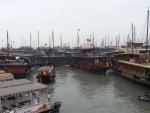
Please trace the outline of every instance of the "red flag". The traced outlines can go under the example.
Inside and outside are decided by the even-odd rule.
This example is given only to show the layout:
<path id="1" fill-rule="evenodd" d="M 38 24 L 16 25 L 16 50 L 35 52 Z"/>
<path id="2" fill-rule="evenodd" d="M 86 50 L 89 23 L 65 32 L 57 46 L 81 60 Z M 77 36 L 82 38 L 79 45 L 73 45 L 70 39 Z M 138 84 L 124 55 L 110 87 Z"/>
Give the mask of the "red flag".
<path id="1" fill-rule="evenodd" d="M 87 37 L 87 42 L 91 42 L 92 41 L 88 38 Z"/>

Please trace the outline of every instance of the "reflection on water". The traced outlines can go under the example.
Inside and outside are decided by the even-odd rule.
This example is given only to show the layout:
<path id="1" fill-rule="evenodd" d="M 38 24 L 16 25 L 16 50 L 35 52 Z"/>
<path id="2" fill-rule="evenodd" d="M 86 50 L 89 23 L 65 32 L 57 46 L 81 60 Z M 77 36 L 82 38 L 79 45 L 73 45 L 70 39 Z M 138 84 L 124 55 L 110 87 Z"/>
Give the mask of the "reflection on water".
<path id="1" fill-rule="evenodd" d="M 124 79 L 117 75 L 106 76 L 105 74 L 95 74 L 83 71 L 78 69 L 75 69 L 65 66 L 61 67 L 57 67 L 55 68 L 56 72 L 56 81 L 53 83 L 47 84 L 50 92 L 52 93 L 53 99 L 55 101 L 60 101 L 62 102 L 62 106 L 59 113 L 150 113 L 150 103 L 139 101 L 137 97 L 140 95 L 143 95 L 146 90 L 150 95 L 150 93 L 149 89 L 143 87 L 133 83 L 125 79 Z M 32 75 L 27 77 L 30 79 L 34 82 L 36 82 L 36 78 L 35 80 L 36 75 L 34 71 L 30 73 Z"/>

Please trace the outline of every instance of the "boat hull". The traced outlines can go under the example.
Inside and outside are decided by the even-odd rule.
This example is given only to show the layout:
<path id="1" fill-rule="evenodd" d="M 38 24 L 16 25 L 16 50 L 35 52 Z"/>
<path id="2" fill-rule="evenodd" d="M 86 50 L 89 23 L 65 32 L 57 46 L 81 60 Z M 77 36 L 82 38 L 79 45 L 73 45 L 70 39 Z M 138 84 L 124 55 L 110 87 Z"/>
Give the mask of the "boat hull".
<path id="1" fill-rule="evenodd" d="M 13 73 L 15 79 L 16 78 L 17 79 L 22 78 L 26 78 L 28 74 L 29 70 L 28 72 L 22 73 Z"/>
<path id="2" fill-rule="evenodd" d="M 140 96 L 138 96 L 139 100 L 147 102 L 150 102 L 150 97 Z"/>
<path id="3" fill-rule="evenodd" d="M 49 83 L 55 81 L 55 77 L 42 76 L 38 77 L 38 82 L 45 83 Z"/>
<path id="4" fill-rule="evenodd" d="M 149 87 L 150 89 L 150 82 L 143 81 L 141 80 L 135 79 L 129 76 L 126 76 L 129 74 L 123 74 L 123 72 L 115 67 L 114 65 L 112 68 L 114 72 L 118 74 L 120 76 L 131 81 L 136 83 L 140 85 L 145 87 Z"/>
<path id="5" fill-rule="evenodd" d="M 86 66 L 73 64 L 70 64 L 70 67 L 75 68 L 76 68 L 87 71 L 93 72 L 97 72 L 101 73 L 102 72 L 106 72 L 107 69 L 109 69 L 109 67 L 101 66 L 96 66 L 98 65 L 94 66 L 95 65 L 90 66 Z"/>
<path id="6" fill-rule="evenodd" d="M 21 65 L 10 64 L 6 64 L 2 65 L 1 63 L 0 68 L 6 72 L 7 73 L 12 73 L 14 76 L 14 78 L 26 78 L 27 75 L 29 71 L 29 69 L 27 65 L 23 65 L 19 64 Z"/>

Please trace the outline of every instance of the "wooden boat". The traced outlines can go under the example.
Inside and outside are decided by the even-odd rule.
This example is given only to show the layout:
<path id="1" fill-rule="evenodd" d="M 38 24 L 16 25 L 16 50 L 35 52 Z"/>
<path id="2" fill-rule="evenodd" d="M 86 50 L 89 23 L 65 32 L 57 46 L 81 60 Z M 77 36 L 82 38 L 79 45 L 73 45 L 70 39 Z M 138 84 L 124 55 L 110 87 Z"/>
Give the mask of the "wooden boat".
<path id="1" fill-rule="evenodd" d="M 77 68 L 88 71 L 96 72 L 100 72 L 104 71 L 104 72 L 108 69 L 110 68 L 110 64 L 107 60 L 107 57 L 103 56 L 75 56 L 71 58 L 70 57 L 70 61 L 69 63 L 70 67 Z"/>
<path id="2" fill-rule="evenodd" d="M 115 72 L 121 76 L 128 79 L 133 81 L 141 85 L 148 87 L 150 87 L 150 67 L 148 63 L 147 63 L 145 58 L 144 60 L 144 56 L 143 54 L 135 53 L 123 53 L 121 54 L 115 55 L 115 58 L 112 63 L 112 68 L 114 71 Z M 147 55 L 147 58 L 150 58 L 150 56 L 148 57 Z"/>
<path id="3" fill-rule="evenodd" d="M 69 62 L 70 67 L 77 68 L 88 71 L 97 72 L 104 72 L 108 69 L 110 68 L 110 63 L 107 58 L 106 56 L 100 56 L 94 53 L 97 53 L 94 51 L 97 51 L 97 49 L 91 48 L 85 48 L 87 49 L 82 49 L 81 48 L 80 53 L 81 54 L 70 57 Z"/>
<path id="4" fill-rule="evenodd" d="M 24 82 L 16 83 L 15 81 L 13 82 L 9 82 L 6 84 L 5 82 L 1 82 L 3 83 L 3 88 L 0 88 L 0 113 L 39 113 L 49 111 L 56 111 L 60 109 L 61 103 L 60 102 L 52 103 L 52 101 L 50 95 L 48 94 L 48 90 L 46 85 L 39 83 L 29 83 L 24 81 L 25 84 L 20 84 Z M 15 83 L 19 85 L 10 86 L 14 84 L 16 84 Z M 1 87 L 1 83 L 0 81 L 0 85 Z"/>
<path id="5" fill-rule="evenodd" d="M 15 57 L 17 56 L 10 55 L 10 49 L 8 41 L 8 30 L 7 33 L 7 51 L 6 49 L 7 55 L 5 52 L 0 54 L 0 69 L 5 71 L 7 73 L 12 73 L 14 76 L 14 78 L 26 78 L 27 74 L 29 71 L 29 66 L 27 62 L 27 59 L 23 58 Z"/>
<path id="6" fill-rule="evenodd" d="M 37 78 L 39 82 L 44 83 L 48 83 L 55 80 L 55 71 L 52 65 L 51 67 L 49 66 L 43 66 L 38 69 L 38 73 L 36 78 Z"/>
<path id="7" fill-rule="evenodd" d="M 5 71 L 7 73 L 12 73 L 14 76 L 14 78 L 26 78 L 27 75 L 29 71 L 29 67 L 27 63 L 22 59 L 10 60 L 6 59 L 8 60 L 0 60 L 0 69 Z"/>
<path id="8" fill-rule="evenodd" d="M 147 102 L 150 102 L 150 97 L 148 96 L 138 96 L 139 100 Z"/>

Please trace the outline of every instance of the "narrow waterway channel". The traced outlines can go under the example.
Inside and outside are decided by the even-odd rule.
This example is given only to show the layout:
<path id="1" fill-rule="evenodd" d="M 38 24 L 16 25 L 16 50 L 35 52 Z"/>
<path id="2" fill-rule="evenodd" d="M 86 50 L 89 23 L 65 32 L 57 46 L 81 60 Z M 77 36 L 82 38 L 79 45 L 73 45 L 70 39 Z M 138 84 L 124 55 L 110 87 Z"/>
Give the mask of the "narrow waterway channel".
<path id="1" fill-rule="evenodd" d="M 146 102 L 139 101 L 138 97 L 139 95 L 143 95 L 146 91 L 150 94 L 150 89 L 140 86 L 119 76 L 114 74 L 109 76 L 107 76 L 104 74 L 97 74 L 91 73 L 77 69 L 70 68 L 69 66 L 63 66 L 61 67 L 55 67 L 56 75 L 56 81 L 53 83 L 47 84 L 50 92 L 51 92 L 53 99 L 54 103 L 56 101 L 61 101 L 62 103 L 59 113 L 150 113 L 150 103 Z M 31 81 L 36 82 L 36 73 L 32 70 L 28 77 L 28 79 L 33 80 Z"/>

